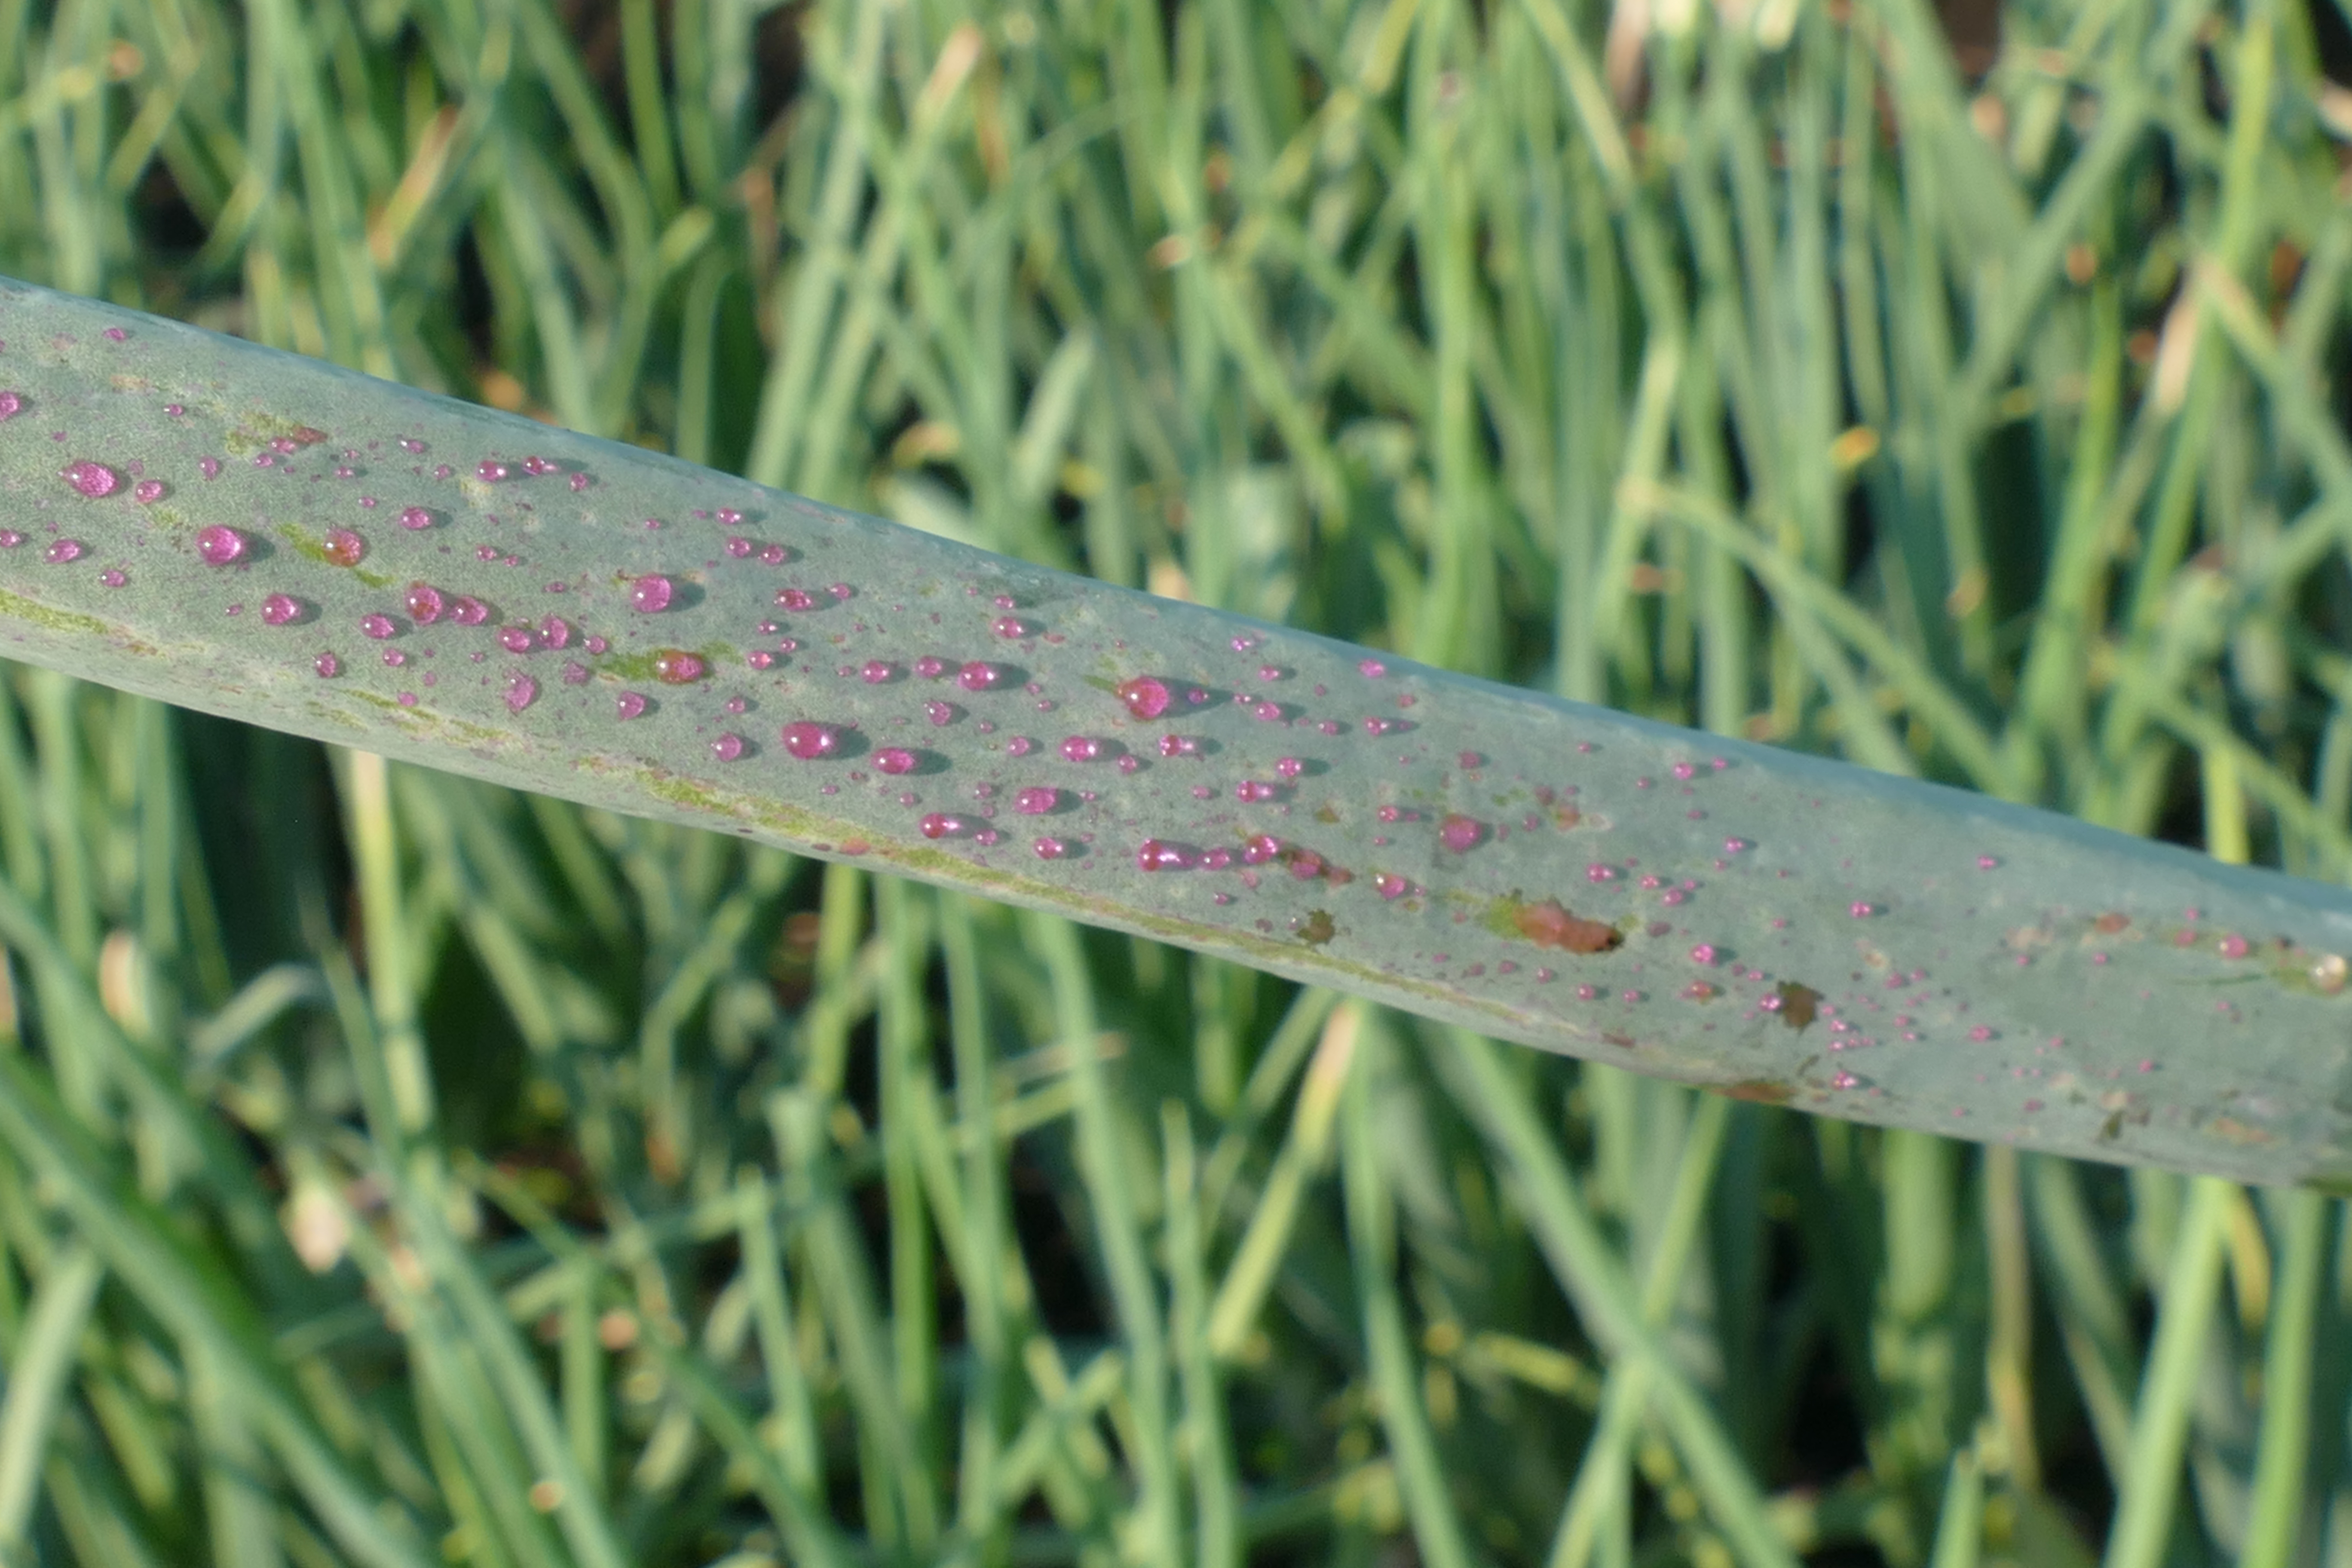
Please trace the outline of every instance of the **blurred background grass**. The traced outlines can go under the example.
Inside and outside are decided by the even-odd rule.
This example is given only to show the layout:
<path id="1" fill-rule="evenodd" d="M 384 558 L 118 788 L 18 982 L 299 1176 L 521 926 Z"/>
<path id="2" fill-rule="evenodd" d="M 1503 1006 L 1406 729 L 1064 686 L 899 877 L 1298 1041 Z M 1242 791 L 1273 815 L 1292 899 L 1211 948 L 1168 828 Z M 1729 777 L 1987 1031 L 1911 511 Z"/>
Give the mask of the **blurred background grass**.
<path id="1" fill-rule="evenodd" d="M 1183 953 L 701 836 L 382 764 L 8 668 L 0 715 L 0 1563 L 21 1564 L 982 1565 L 1653 1568 L 2352 1565 L 2352 1248 L 2343 1205 L 1813 1121 L 1478 1040 Z M 2345 435 L 2352 35 L 2334 0 L 2035 0 L 1936 14 L 1918 0 L 1042 0 L 1025 6 L 661 0 L 0 0 L 0 270 L 633 441 L 992 548 L 1675 721 L 1844 755 L 2334 879 L 2352 872 L 2352 445 Z"/>

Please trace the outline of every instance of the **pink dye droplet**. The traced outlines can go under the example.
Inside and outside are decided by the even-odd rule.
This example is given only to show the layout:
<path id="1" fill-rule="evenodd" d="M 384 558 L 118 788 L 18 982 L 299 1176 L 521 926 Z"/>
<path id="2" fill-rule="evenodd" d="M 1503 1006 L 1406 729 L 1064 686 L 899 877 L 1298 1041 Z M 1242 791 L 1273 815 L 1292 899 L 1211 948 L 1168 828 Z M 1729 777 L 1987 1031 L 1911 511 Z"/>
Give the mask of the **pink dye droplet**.
<path id="1" fill-rule="evenodd" d="M 420 625 L 435 624 L 444 613 L 445 602 L 442 595 L 436 589 L 420 581 L 412 583 L 407 590 L 404 602 L 410 616 Z"/>
<path id="2" fill-rule="evenodd" d="M 631 585 L 629 596 L 632 608 L 640 614 L 654 614 L 664 610 L 671 602 L 674 593 L 674 584 L 668 577 L 659 574 L 649 574 L 636 579 Z"/>
<path id="3" fill-rule="evenodd" d="M 743 754 L 744 743 L 743 739 L 730 731 L 720 735 L 711 742 L 711 750 L 715 757 L 723 762 L 731 762 L 737 760 Z"/>
<path id="4" fill-rule="evenodd" d="M 999 668 L 982 661 L 970 661 L 959 668 L 956 678 L 958 685 L 966 690 L 980 691 L 993 689 L 1004 679 Z"/>
<path id="5" fill-rule="evenodd" d="M 0 423 L 11 418 L 20 412 L 23 405 L 20 395 L 13 391 L 0 391 Z"/>
<path id="6" fill-rule="evenodd" d="M 1160 753 L 1166 759 L 1198 755 L 1200 749 L 1199 742 L 1193 738 L 1171 734 L 1161 735 L 1158 743 Z"/>
<path id="7" fill-rule="evenodd" d="M 399 521 L 404 528 L 413 531 L 420 531 L 431 528 L 433 521 L 432 514 L 425 508 L 412 505 L 404 509 L 399 514 Z"/>
<path id="8" fill-rule="evenodd" d="M 938 679 L 946 672 L 947 667 L 944 661 L 935 657 L 926 656 L 917 659 L 914 666 L 914 671 L 919 678 L 928 680 Z"/>
<path id="9" fill-rule="evenodd" d="M 968 826 L 961 818 L 940 813 L 930 813 L 922 817 L 919 824 L 919 830 L 926 838 L 936 839 L 961 835 Z"/>
<path id="10" fill-rule="evenodd" d="M 1139 868 L 1147 871 L 1186 869 L 1192 863 L 1190 855 L 1182 848 L 1154 839 L 1147 839 L 1139 847 L 1136 859 Z"/>
<path id="11" fill-rule="evenodd" d="M 698 655 L 681 649 L 664 649 L 654 655 L 653 670 L 656 679 L 666 684 L 677 685 L 690 684 L 702 679 L 709 669 L 706 661 Z"/>
<path id="12" fill-rule="evenodd" d="M 1585 870 L 1589 881 L 1595 883 L 1602 883 L 1615 879 L 1618 875 L 1617 869 L 1603 863 L 1591 863 Z"/>
<path id="13" fill-rule="evenodd" d="M 1449 814 L 1441 824 L 1439 835 L 1441 842 L 1446 849 L 1457 853 L 1465 853 L 1482 842 L 1487 831 L 1485 825 L 1470 817 L 1458 814 Z"/>
<path id="14" fill-rule="evenodd" d="M 1280 840 L 1270 835 L 1260 834 L 1253 836 L 1244 840 L 1240 857 L 1245 865 L 1255 866 L 1267 863 L 1278 857 L 1281 851 Z"/>
<path id="15" fill-rule="evenodd" d="M 100 574 L 100 581 L 104 585 L 110 587 L 120 587 L 125 585 L 128 580 L 126 574 L 118 569 L 110 569 Z"/>
<path id="16" fill-rule="evenodd" d="M 2233 960 L 2245 958 L 2251 948 L 2245 937 L 2232 932 L 2219 940 L 2218 950 L 2223 957 Z"/>
<path id="17" fill-rule="evenodd" d="M 1849 905 L 1849 913 L 1853 918 L 1863 919 L 1871 917 L 1879 912 L 1877 906 L 1868 901 L 1857 900 Z"/>
<path id="18" fill-rule="evenodd" d="M 952 722 L 957 715 L 957 710 L 952 704 L 938 700 L 931 700 L 925 703 L 926 718 L 935 726 L 945 726 Z"/>
<path id="19" fill-rule="evenodd" d="M 1049 786 L 1024 787 L 1016 793 L 1013 803 L 1016 811 L 1025 815 L 1042 815 L 1053 812 L 1059 804 L 1060 791 Z"/>
<path id="20" fill-rule="evenodd" d="M 520 654 L 530 651 L 536 641 L 530 629 L 525 626 L 511 625 L 500 628 L 496 635 L 500 646 L 509 652 Z"/>
<path id="21" fill-rule="evenodd" d="M 569 686 L 583 685 L 589 679 L 590 672 L 587 668 L 574 659 L 564 664 L 561 673 L 563 683 Z"/>
<path id="22" fill-rule="evenodd" d="M 898 672 L 895 665 L 887 660 L 875 659 L 866 661 L 859 670 L 861 679 L 867 684 L 884 684 L 894 679 Z"/>
<path id="23" fill-rule="evenodd" d="M 371 613 L 362 617 L 358 625 L 363 634 L 372 639 L 382 640 L 393 637 L 398 629 L 394 622 L 388 616 L 379 613 Z"/>
<path id="24" fill-rule="evenodd" d="M 1304 770 L 1305 765 L 1301 759 L 1294 757 L 1285 757 L 1277 760 L 1275 765 L 1276 773 L 1284 779 L 1297 779 Z"/>
<path id="25" fill-rule="evenodd" d="M 1259 803 L 1273 799 L 1279 793 L 1276 785 L 1264 781 L 1244 780 L 1236 784 L 1234 791 L 1234 799 L 1246 803 Z"/>
<path id="26" fill-rule="evenodd" d="M 1067 847 L 1062 839 L 1046 837 L 1035 839 L 1033 848 L 1036 857 L 1042 859 L 1057 859 L 1066 855 Z"/>
<path id="27" fill-rule="evenodd" d="M 1063 759 L 1073 762 L 1085 762 L 1096 760 L 1102 754 L 1102 746 L 1093 737 L 1071 736 L 1061 741 L 1058 750 Z"/>
<path id="28" fill-rule="evenodd" d="M 1388 872 L 1379 872 L 1374 875 L 1374 887 L 1383 899 L 1391 900 L 1404 895 L 1411 888 L 1408 879 L 1400 875 Z"/>
<path id="29" fill-rule="evenodd" d="M 211 525 L 199 531 L 195 537 L 195 548 L 201 559 L 215 566 L 230 564 L 247 553 L 247 542 L 244 535 L 235 529 L 221 525 Z"/>
<path id="30" fill-rule="evenodd" d="M 1981 870 L 1990 870 L 1998 868 L 2000 863 L 1997 858 L 1990 855 L 1982 855 L 1977 858 L 1977 866 Z"/>
<path id="31" fill-rule="evenodd" d="M 60 478 L 79 493 L 90 499 L 101 499 L 112 495 L 122 482 L 121 476 L 107 464 L 83 458 L 70 463 L 59 471 Z"/>
<path id="32" fill-rule="evenodd" d="M 826 592 L 837 601 L 846 601 L 855 595 L 855 589 L 845 583 L 837 582 L 828 585 Z"/>
<path id="33" fill-rule="evenodd" d="M 839 734 L 832 726 L 807 721 L 800 721 L 783 726 L 781 734 L 782 742 L 789 754 L 802 760 L 816 760 L 834 755 L 839 749 Z"/>
<path id="34" fill-rule="evenodd" d="M 485 622 L 488 615 L 488 607 L 479 601 L 469 596 L 459 595 L 450 608 L 450 618 L 459 625 L 478 626 Z"/>
<path id="35" fill-rule="evenodd" d="M 216 479 L 222 468 L 221 461 L 216 457 L 205 456 L 199 458 L 198 463 L 199 469 L 207 480 Z"/>
<path id="36" fill-rule="evenodd" d="M 774 602 L 780 606 L 794 612 L 803 612 L 813 609 L 817 602 L 814 596 L 804 590 L 797 588 L 786 588 L 776 594 Z"/>
<path id="37" fill-rule="evenodd" d="M 477 478 L 485 483 L 496 483 L 503 480 L 509 476 L 510 471 L 506 464 L 491 459 L 485 459 L 478 464 L 475 473 Z"/>
<path id="38" fill-rule="evenodd" d="M 531 676 L 517 673 L 509 678 L 505 693 L 505 702 L 509 710 L 518 713 L 530 706 L 538 694 L 538 684 Z"/>
<path id="39" fill-rule="evenodd" d="M 313 661 L 314 671 L 320 679 L 332 679 L 340 673 L 340 661 L 332 652 L 319 654 Z"/>
<path id="40" fill-rule="evenodd" d="M 275 626 L 289 624 L 301 616 L 304 607 L 299 600 L 282 593 L 273 593 L 265 597 L 260 607 L 260 616 L 265 624 Z"/>
<path id="41" fill-rule="evenodd" d="M 354 566 L 366 555 L 366 545 L 362 536 L 351 531 L 338 528 L 327 532 L 321 552 L 330 564 L 344 567 Z"/>
<path id="42" fill-rule="evenodd" d="M 1690 952 L 1692 962 L 1704 965 L 1715 965 L 1719 960 L 1718 951 L 1713 944 L 1702 942 L 1693 947 Z"/>
<path id="43" fill-rule="evenodd" d="M 1114 693 L 1135 717 L 1147 721 L 1157 718 L 1166 711 L 1171 700 L 1171 695 L 1165 684 L 1154 678 L 1146 676 L 1132 678 L 1119 684 Z"/>
<path id="44" fill-rule="evenodd" d="M 152 505 L 161 500 L 166 493 L 166 488 L 161 480 L 148 479 L 139 482 L 133 489 L 133 497 L 139 503 Z"/>
<path id="45" fill-rule="evenodd" d="M 1833 1073 L 1830 1081 L 1832 1087 L 1839 1089 L 1848 1089 L 1857 1087 L 1861 1080 L 1849 1071 L 1840 1069 Z"/>
<path id="46" fill-rule="evenodd" d="M 640 694 L 631 691 L 625 691 L 617 696 L 615 700 L 617 717 L 623 721 L 633 720 L 644 713 L 647 706 L 647 700 Z"/>
<path id="47" fill-rule="evenodd" d="M 543 618 L 539 626 L 539 634 L 545 646 L 561 650 L 568 646 L 572 634 L 572 628 L 568 622 L 558 616 L 551 616 Z"/>
<path id="48" fill-rule="evenodd" d="M 1008 640 L 1020 638 L 1034 635 L 1034 630 L 1031 625 L 1017 616 L 1005 616 L 996 618 L 992 624 L 992 631 L 998 637 Z"/>
<path id="49" fill-rule="evenodd" d="M 740 536 L 732 536 L 726 541 L 725 547 L 727 552 L 731 558 L 743 559 L 750 557 L 753 551 L 753 544 L 749 539 Z"/>
<path id="50" fill-rule="evenodd" d="M 891 748 L 877 752 L 875 765 L 879 772 L 893 775 L 903 774 L 912 771 L 917 764 L 917 759 L 912 752 L 904 749 Z"/>
<path id="51" fill-rule="evenodd" d="M 1723 847 L 1726 854 L 1735 854 L 1746 852 L 1753 847 L 1751 842 L 1739 837 L 1728 837 L 1724 841 Z"/>

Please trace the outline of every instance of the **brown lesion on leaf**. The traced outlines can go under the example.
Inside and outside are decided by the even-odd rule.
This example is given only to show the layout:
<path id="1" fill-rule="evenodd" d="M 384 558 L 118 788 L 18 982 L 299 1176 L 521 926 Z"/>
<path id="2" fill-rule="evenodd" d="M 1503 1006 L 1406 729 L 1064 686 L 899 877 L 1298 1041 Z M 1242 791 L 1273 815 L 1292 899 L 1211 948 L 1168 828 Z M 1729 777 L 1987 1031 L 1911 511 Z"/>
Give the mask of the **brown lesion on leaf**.
<path id="1" fill-rule="evenodd" d="M 1785 1026 L 1800 1032 L 1817 1019 L 1821 994 L 1800 982 L 1783 981 L 1776 984 L 1775 993 L 1780 1002 L 1780 1014 Z"/>
<path id="2" fill-rule="evenodd" d="M 2093 922 L 2094 930 L 2104 935 L 2112 935 L 2126 930 L 2130 924 L 2130 917 L 2118 911 L 2108 911 L 2098 915 Z"/>
<path id="3" fill-rule="evenodd" d="M 1319 946 L 1331 941 L 1336 936 L 1336 925 L 1328 911 L 1318 909 L 1311 911 L 1298 925 L 1297 933 L 1300 939 L 1311 946 Z"/>
<path id="4" fill-rule="evenodd" d="M 1623 940 L 1622 932 L 1613 924 L 1576 916 L 1555 899 L 1528 903 L 1517 892 L 1490 902 L 1486 921 L 1487 929 L 1507 939 L 1520 940 L 1577 954 L 1593 955 L 1617 949 Z"/>
<path id="5" fill-rule="evenodd" d="M 1794 1094 L 1791 1086 L 1770 1079 L 1748 1079 L 1723 1087 L 1717 1091 L 1734 1099 L 1769 1105 L 1782 1105 L 1788 1103 Z"/>

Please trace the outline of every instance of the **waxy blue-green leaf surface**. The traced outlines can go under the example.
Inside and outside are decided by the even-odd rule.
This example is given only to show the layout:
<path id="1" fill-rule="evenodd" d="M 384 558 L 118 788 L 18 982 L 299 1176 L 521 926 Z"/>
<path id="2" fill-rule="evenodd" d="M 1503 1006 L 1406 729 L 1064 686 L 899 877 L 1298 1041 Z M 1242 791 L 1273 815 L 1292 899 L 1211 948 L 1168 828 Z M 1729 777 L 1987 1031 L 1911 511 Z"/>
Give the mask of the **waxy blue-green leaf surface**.
<path id="1" fill-rule="evenodd" d="M 0 651 L 180 704 L 607 807 L 748 835 L 1137 931 L 1542 1047 L 1839 1116 L 2274 1183 L 2352 1181 L 2352 895 L 1969 795 L 1475 681 L 1317 637 L 1040 569 L 646 453 L 406 389 L 137 313 L 11 283 L 1 295 Z M 429 620 L 409 600 L 419 583 L 441 599 Z"/>

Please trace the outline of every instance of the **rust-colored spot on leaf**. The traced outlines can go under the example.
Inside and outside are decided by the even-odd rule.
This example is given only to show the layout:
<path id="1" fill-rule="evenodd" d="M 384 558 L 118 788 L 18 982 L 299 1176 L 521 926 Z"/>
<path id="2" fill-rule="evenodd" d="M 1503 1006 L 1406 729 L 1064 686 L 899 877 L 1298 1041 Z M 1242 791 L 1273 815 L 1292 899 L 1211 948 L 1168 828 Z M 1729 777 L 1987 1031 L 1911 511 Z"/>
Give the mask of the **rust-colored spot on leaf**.
<path id="1" fill-rule="evenodd" d="M 1556 826 L 1562 830 L 1573 829 L 1582 821 L 1582 813 L 1575 806 L 1561 806 L 1553 813 Z"/>
<path id="2" fill-rule="evenodd" d="M 2118 911 L 2108 911 L 2099 915 L 2094 921 L 2094 929 L 2103 934 L 2113 934 L 2126 929 L 2130 923 L 2129 917 Z"/>
<path id="3" fill-rule="evenodd" d="M 1538 903 L 1518 905 L 1511 913 L 1517 934 L 1540 946 L 1557 947 L 1570 952 L 1591 955 L 1610 951 L 1621 944 L 1623 935 L 1612 924 L 1574 916 L 1554 899 Z"/>
<path id="4" fill-rule="evenodd" d="M 1769 1105 L 1786 1104 L 1793 1096 L 1790 1087 L 1783 1083 L 1767 1079 L 1749 1079 L 1722 1087 L 1719 1092 L 1735 1099 Z"/>
<path id="5" fill-rule="evenodd" d="M 2225 1115 L 2215 1118 L 2208 1126 L 2210 1131 L 2231 1142 L 2243 1146 L 2263 1145 L 2274 1142 L 2274 1135 L 2265 1129 L 2253 1126 Z"/>
<path id="6" fill-rule="evenodd" d="M 1623 1049 L 1634 1049 L 1637 1043 L 1633 1037 L 1619 1032 L 1605 1032 L 1602 1037 L 1604 1042 Z"/>
<path id="7" fill-rule="evenodd" d="M 1776 985 L 1776 993 L 1781 1004 L 1780 1011 L 1782 1021 L 1787 1027 L 1801 1031 L 1815 1020 L 1821 997 L 1819 993 L 1800 982 L 1784 981 Z"/>
<path id="8" fill-rule="evenodd" d="M 1332 805 L 1328 803 L 1318 807 L 1314 816 L 1318 822 L 1328 825 L 1336 825 L 1339 820 L 1338 812 Z"/>
<path id="9" fill-rule="evenodd" d="M 1336 926 L 1329 913 L 1322 910 L 1311 910 L 1298 929 L 1300 939 L 1311 945 L 1319 945 L 1328 942 L 1336 934 Z"/>

